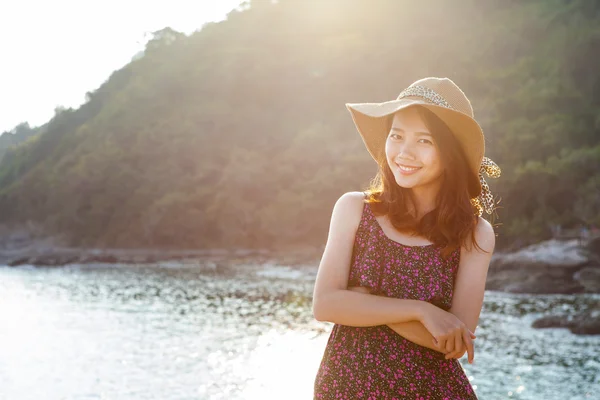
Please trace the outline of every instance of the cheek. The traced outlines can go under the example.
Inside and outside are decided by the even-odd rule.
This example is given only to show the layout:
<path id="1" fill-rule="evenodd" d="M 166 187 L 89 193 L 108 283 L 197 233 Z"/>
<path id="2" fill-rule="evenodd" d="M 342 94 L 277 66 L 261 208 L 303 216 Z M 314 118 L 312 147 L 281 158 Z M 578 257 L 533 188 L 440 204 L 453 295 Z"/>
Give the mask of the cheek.
<path id="1" fill-rule="evenodd" d="M 393 146 L 389 139 L 387 139 L 385 143 L 385 150 L 386 154 L 389 154 Z"/>
<path id="2" fill-rule="evenodd" d="M 427 151 L 423 153 L 424 160 L 427 160 L 427 164 L 431 166 L 431 167 L 435 167 L 441 169 L 442 167 L 442 163 L 441 158 L 437 149 L 430 149 Z"/>
<path id="3" fill-rule="evenodd" d="M 385 153 L 386 157 L 388 160 L 393 159 L 395 152 L 394 145 L 388 139 L 385 144 Z"/>

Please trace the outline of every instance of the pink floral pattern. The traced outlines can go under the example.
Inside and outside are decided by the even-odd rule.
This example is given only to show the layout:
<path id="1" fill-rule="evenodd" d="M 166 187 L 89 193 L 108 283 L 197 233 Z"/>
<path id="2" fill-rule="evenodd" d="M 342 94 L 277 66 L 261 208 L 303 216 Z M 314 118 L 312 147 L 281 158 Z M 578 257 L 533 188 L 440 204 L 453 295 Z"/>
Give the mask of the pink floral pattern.
<path id="1" fill-rule="evenodd" d="M 399 335 L 386 325 L 367 327 L 354 327 L 335 324 L 329 337 L 314 384 L 314 399 L 380 400 L 409 399 L 436 400 L 478 399 L 459 361 L 455 359 L 446 360 L 443 354 L 413 343 Z M 387 237 L 372 212 L 370 205 L 365 204 L 354 244 L 348 286 L 365 286 L 370 288 L 372 293 L 383 296 L 427 301 L 445 310 L 450 309 L 453 292 L 453 285 L 460 257 L 460 249 L 455 250 L 447 260 L 442 259 L 439 246 L 434 245 L 418 246 L 403 245 Z"/>

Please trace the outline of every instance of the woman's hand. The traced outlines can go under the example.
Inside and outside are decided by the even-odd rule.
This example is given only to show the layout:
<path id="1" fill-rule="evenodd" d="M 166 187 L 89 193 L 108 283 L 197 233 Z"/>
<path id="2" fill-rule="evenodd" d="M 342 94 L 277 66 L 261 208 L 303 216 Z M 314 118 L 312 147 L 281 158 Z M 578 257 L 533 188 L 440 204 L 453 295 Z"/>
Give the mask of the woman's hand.
<path id="1" fill-rule="evenodd" d="M 452 352 L 449 352 L 445 353 L 445 359 L 452 359 L 450 358 L 458 359 L 462 358 L 467 351 L 467 347 L 464 341 L 465 340 L 461 341 L 461 345 L 459 348 L 455 348 Z M 469 332 L 470 335 L 472 339 L 475 339 L 476 337 L 473 333 Z"/>
<path id="2" fill-rule="evenodd" d="M 448 352 L 450 353 L 445 354 L 445 359 L 449 359 L 453 358 L 456 359 L 460 359 L 466 352 L 467 351 L 466 346 L 463 341 L 462 347 L 458 350 L 455 349 L 453 352 Z"/>
<path id="3" fill-rule="evenodd" d="M 433 337 L 434 344 L 439 351 L 446 354 L 446 359 L 460 357 L 464 354 L 465 347 L 468 354 L 469 363 L 473 363 L 474 355 L 473 339 L 475 339 L 475 335 L 466 327 L 464 323 L 453 314 L 445 311 L 429 303 L 423 302 L 423 312 L 420 321 L 431 334 Z"/>
<path id="4" fill-rule="evenodd" d="M 446 344 L 443 349 L 441 346 L 436 346 L 440 352 L 444 353 L 446 359 L 454 358 L 459 359 L 468 351 L 466 342 L 461 336 L 458 344 L 454 341 L 450 341 L 446 340 Z M 451 320 L 455 320 L 462 324 L 468 333 L 469 339 L 475 339 L 475 335 L 469 331 L 459 319 L 452 314 L 438 308 L 429 303 L 426 303 L 436 310 L 429 310 L 433 312 L 433 317 L 440 313 Z M 352 287 L 348 287 L 347 290 L 370 294 L 371 290 L 367 287 L 354 286 Z M 435 339 L 435 336 L 430 329 L 421 321 L 420 321 L 432 335 Z M 448 342 L 455 345 L 449 350 Z M 472 362 L 472 357 L 470 357 L 470 362 Z M 472 349 L 470 354 L 474 353 Z M 472 340 L 471 342 L 471 350 L 472 348 Z M 438 344 L 440 339 L 438 337 Z"/>

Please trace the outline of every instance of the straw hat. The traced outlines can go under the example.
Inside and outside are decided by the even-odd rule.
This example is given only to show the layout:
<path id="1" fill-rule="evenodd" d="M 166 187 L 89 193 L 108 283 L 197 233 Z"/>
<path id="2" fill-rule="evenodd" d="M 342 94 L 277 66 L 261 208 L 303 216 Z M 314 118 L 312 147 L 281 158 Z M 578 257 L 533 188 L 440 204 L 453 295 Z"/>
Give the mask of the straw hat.
<path id="1" fill-rule="evenodd" d="M 346 104 L 354 122 L 371 156 L 377 161 L 384 150 L 389 128 L 389 116 L 407 107 L 418 105 L 428 109 L 438 116 L 449 128 L 453 133 L 462 147 L 469 166 L 475 176 L 479 175 L 479 182 L 469 185 L 469 193 L 472 199 L 480 198 L 480 203 L 486 205 L 486 212 L 490 208 L 489 201 L 494 201 L 482 175 L 483 171 L 492 177 L 500 177 L 500 168 L 489 159 L 484 157 L 485 148 L 483 131 L 475 119 L 472 107 L 470 102 L 462 90 L 451 80 L 447 78 L 428 77 L 417 81 L 401 92 L 397 99 L 381 103 L 364 103 Z"/>

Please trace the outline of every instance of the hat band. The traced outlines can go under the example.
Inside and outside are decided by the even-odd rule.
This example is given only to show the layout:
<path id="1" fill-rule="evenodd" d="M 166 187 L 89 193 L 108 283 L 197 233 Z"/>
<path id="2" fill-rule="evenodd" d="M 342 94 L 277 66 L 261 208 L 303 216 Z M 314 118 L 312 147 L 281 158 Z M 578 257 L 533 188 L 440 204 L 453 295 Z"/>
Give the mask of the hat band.
<path id="1" fill-rule="evenodd" d="M 481 194 L 475 199 L 474 204 L 478 211 L 478 215 L 481 216 L 484 209 L 487 214 L 492 214 L 494 207 L 494 199 L 489 187 L 483 176 L 484 172 L 489 178 L 498 178 L 501 174 L 501 170 L 497 164 L 487 157 L 484 157 L 481 164 L 479 174 L 479 178 L 482 189 Z"/>
<path id="2" fill-rule="evenodd" d="M 398 100 L 402 98 L 412 96 L 416 97 L 420 97 L 430 103 L 447 108 L 451 109 L 456 111 L 456 109 L 449 104 L 442 96 L 433 90 L 429 88 L 422 86 L 418 85 L 414 85 L 409 87 L 400 93 Z"/>

